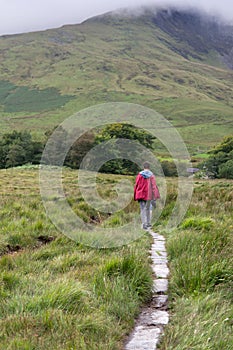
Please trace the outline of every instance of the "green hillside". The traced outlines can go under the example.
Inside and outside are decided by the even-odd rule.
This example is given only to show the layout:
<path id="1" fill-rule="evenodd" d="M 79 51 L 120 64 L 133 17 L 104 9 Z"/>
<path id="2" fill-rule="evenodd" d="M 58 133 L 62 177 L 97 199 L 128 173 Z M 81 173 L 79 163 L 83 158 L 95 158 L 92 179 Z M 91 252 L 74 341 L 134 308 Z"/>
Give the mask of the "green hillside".
<path id="1" fill-rule="evenodd" d="M 93 18 L 81 24 L 40 32 L 0 37 L 0 133 L 15 129 L 28 129 L 40 135 L 46 130 L 53 127 L 72 114 L 88 106 L 111 101 L 122 101 L 136 103 L 150 107 L 161 113 L 177 127 L 193 154 L 205 151 L 233 131 L 233 73 L 231 69 L 232 27 L 217 24 L 210 18 L 204 18 L 199 13 L 172 10 L 155 13 L 151 9 L 138 17 L 108 14 Z"/>

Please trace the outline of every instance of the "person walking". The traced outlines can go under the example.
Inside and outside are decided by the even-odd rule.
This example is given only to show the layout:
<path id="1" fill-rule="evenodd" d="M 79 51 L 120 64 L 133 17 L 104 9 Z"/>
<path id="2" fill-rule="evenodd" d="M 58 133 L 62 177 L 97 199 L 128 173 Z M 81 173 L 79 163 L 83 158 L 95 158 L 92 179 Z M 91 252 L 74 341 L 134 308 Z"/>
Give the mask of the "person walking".
<path id="1" fill-rule="evenodd" d="M 140 206 L 140 212 L 142 224 L 142 229 L 147 230 L 151 228 L 151 206 L 156 207 L 156 200 L 160 198 L 160 194 L 157 186 L 155 177 L 150 168 L 150 163 L 148 162 L 143 163 L 144 170 L 140 172 L 137 176 L 134 188 L 134 200 L 139 202 Z"/>

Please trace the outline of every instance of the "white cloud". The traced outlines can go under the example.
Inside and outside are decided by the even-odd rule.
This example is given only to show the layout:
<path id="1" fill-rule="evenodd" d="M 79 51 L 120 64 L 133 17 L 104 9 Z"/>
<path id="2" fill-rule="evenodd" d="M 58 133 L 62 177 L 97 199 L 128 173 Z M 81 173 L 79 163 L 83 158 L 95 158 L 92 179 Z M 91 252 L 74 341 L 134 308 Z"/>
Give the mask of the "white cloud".
<path id="1" fill-rule="evenodd" d="M 82 1 L 78 0 L 1 0 L 0 25 L 0 35 L 7 34 L 31 31 L 41 30 L 49 28 L 63 26 L 61 25 L 72 23 L 79 23 L 87 18 L 120 8 L 128 7 L 132 8 L 138 6 L 164 4 L 196 6 L 210 12 L 216 12 L 224 17 L 233 21 L 233 5 L 232 0 L 174 0 L 89 0 Z"/>

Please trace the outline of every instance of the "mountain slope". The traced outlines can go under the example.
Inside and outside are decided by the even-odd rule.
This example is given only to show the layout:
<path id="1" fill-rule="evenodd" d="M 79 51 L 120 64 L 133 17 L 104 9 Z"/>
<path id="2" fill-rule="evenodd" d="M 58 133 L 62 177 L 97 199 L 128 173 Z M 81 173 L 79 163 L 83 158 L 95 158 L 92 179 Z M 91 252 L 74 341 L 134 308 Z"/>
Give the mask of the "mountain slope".
<path id="1" fill-rule="evenodd" d="M 232 48 L 233 28 L 197 13 L 172 9 L 155 11 L 148 9 L 139 16 L 116 14 L 107 14 L 93 18 L 79 25 L 67 26 L 57 29 L 34 33 L 0 37 L 0 102 L 1 110 L 0 125 L 2 131 L 12 128 L 29 128 L 40 132 L 57 124 L 73 113 L 83 108 L 97 103 L 113 101 L 124 101 L 138 103 L 155 109 L 169 119 L 179 130 L 193 152 L 198 149 L 205 150 L 212 146 L 225 135 L 232 131 L 233 91 Z M 40 104 L 42 89 L 52 89 L 46 105 Z M 30 94 L 25 93 L 26 86 L 35 97 L 30 100 Z M 9 83 L 12 88 L 8 90 Z"/>
<path id="2" fill-rule="evenodd" d="M 233 50 L 233 27 L 223 23 L 219 20 L 197 12 L 181 12 L 175 9 L 171 10 L 162 10 L 154 16 L 150 17 L 154 24 L 176 40 L 177 48 L 174 47 L 174 50 L 179 52 L 182 56 L 188 59 L 190 56 L 197 59 L 202 60 L 204 55 L 208 55 L 214 52 L 221 63 L 232 69 L 233 67 L 233 62 L 231 61 Z M 185 43 L 185 45 L 181 45 L 178 43 Z M 179 46 L 181 46 L 181 50 L 179 51 Z"/>

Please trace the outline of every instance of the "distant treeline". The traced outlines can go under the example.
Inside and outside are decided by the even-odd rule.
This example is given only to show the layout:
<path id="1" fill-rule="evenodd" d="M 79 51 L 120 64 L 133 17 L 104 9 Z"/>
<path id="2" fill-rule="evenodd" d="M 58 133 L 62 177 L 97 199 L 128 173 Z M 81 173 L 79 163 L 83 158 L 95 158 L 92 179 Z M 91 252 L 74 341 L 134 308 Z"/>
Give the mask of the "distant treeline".
<path id="1" fill-rule="evenodd" d="M 43 150 L 44 146 L 43 142 L 33 140 L 31 134 L 27 131 L 20 132 L 14 130 L 13 132 L 4 134 L 0 140 L 0 168 L 7 168 L 19 166 L 29 163 L 34 164 L 39 164 Z"/>
<path id="2" fill-rule="evenodd" d="M 98 171 L 106 173 L 134 175 L 139 171 L 141 167 L 136 160 L 143 159 L 141 144 L 147 150 L 154 151 L 154 143 L 155 137 L 143 130 L 126 123 L 117 123 L 106 126 L 100 130 L 81 132 L 81 136 L 72 144 L 67 153 L 63 165 L 70 167 L 74 169 L 79 169 L 84 158 L 88 154 L 88 160 L 95 165 L 102 164 Z M 34 140 L 30 132 L 26 131 L 14 131 L 10 133 L 3 134 L 0 140 L 0 169 L 25 165 L 26 164 L 40 164 L 43 151 L 49 138 L 51 141 L 52 130 L 45 133 L 44 141 Z M 223 142 L 210 152 L 210 158 L 201 166 L 215 178 L 222 177 L 233 179 L 233 137 L 227 137 Z M 80 130 L 73 130 L 70 136 L 61 126 L 56 129 L 57 137 L 53 139 L 47 159 L 43 159 L 46 164 L 55 165 L 60 165 L 61 159 L 67 144 L 72 136 L 74 140 L 76 134 L 80 134 Z M 165 176 L 177 176 L 177 170 L 174 161 L 165 160 L 160 163 Z M 123 147 L 128 159 L 123 158 L 120 154 Z M 182 163 L 183 175 L 187 175 L 185 163 Z M 123 140 L 130 140 L 134 141 L 133 146 Z M 96 152 L 89 152 L 96 148 Z M 107 147 L 101 146 L 104 142 Z"/>

